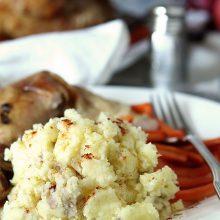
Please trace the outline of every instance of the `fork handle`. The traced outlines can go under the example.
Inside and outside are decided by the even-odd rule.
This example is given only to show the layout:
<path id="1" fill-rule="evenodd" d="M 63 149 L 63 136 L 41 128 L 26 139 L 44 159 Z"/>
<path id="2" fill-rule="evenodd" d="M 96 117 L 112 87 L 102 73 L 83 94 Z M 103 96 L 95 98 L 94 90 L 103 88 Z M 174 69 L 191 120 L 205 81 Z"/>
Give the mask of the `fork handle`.
<path id="1" fill-rule="evenodd" d="M 207 148 L 205 145 L 198 136 L 191 134 L 190 134 L 186 136 L 186 139 L 193 144 L 193 145 L 203 157 L 209 166 L 212 172 L 214 180 L 213 183 L 215 187 L 217 193 L 220 199 L 220 189 L 218 185 L 216 184 L 220 182 L 220 165 L 219 163 L 212 154 Z"/>
<path id="2" fill-rule="evenodd" d="M 187 135 L 186 138 L 189 142 L 191 142 L 202 156 L 203 157 L 210 167 L 212 170 L 212 168 L 215 169 L 216 176 L 214 174 L 214 178 L 216 177 L 216 180 L 219 181 L 220 181 L 220 166 L 216 159 L 215 158 L 212 154 L 207 148 L 203 142 L 202 142 L 200 138 L 195 135 L 191 134 L 189 135 Z"/>

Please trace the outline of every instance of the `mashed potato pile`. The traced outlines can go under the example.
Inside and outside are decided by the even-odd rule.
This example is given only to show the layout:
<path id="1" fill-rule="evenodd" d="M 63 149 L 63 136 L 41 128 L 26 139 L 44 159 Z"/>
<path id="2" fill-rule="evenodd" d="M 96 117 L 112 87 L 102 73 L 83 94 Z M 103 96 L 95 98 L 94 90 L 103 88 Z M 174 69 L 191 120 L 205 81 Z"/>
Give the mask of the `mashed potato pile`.
<path id="1" fill-rule="evenodd" d="M 103 220 L 107 219 L 138 220 L 165 219 L 171 215 L 173 206 L 169 201 L 178 190 L 175 174 L 168 166 L 154 173 L 154 169 L 157 165 L 157 149 L 152 143 L 146 143 L 146 134 L 140 129 L 116 119 L 112 120 L 102 114 L 96 122 L 82 117 L 75 110 L 66 110 L 65 117 L 52 119 L 45 125 L 34 125 L 33 130 L 26 131 L 22 138 L 13 144 L 10 149 L 5 151 L 5 158 L 12 162 L 14 173 L 12 182 L 14 186 L 3 209 L 2 219 L 12 220 L 27 219 L 78 219 Z"/>

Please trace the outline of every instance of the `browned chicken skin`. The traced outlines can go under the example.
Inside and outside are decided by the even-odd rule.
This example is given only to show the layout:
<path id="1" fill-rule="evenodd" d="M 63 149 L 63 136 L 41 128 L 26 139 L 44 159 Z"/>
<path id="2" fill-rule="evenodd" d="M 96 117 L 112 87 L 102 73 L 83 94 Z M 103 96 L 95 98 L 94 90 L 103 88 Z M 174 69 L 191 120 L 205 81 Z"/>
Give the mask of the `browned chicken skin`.
<path id="1" fill-rule="evenodd" d="M 73 104 L 73 100 L 70 94 L 69 85 L 65 83 L 62 79 L 55 75 L 45 72 L 43 72 L 27 78 L 19 82 L 0 90 L 0 144 L 9 145 L 14 141 L 27 129 L 31 128 L 34 123 L 42 123 L 46 122 L 49 118 L 58 116 L 62 115 L 63 111 L 70 106 L 70 98 Z"/>

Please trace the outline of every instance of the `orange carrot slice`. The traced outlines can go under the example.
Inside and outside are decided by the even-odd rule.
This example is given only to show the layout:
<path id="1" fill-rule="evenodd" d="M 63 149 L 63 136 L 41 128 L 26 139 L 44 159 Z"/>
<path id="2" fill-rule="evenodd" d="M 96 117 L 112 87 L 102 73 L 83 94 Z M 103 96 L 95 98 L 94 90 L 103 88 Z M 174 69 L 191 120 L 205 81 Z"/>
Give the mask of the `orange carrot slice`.
<path id="1" fill-rule="evenodd" d="M 166 136 L 162 131 L 158 130 L 154 131 L 149 131 L 145 132 L 148 134 L 148 141 L 151 142 L 161 142 L 165 141 L 166 137 Z"/>
<path id="2" fill-rule="evenodd" d="M 167 151 L 175 153 L 178 155 L 183 155 L 187 158 L 187 162 L 191 162 L 197 164 L 195 165 L 199 165 L 205 162 L 204 161 L 203 159 L 198 153 L 194 152 L 187 151 L 180 148 L 174 147 L 176 146 L 171 146 L 163 144 L 158 144 L 156 145 L 158 150 L 160 151 L 158 152 L 163 151 Z"/>
<path id="3" fill-rule="evenodd" d="M 199 153 L 193 152 L 188 152 L 188 156 L 189 160 L 190 160 L 196 164 L 203 164 L 205 162 L 201 155 Z"/>
<path id="4" fill-rule="evenodd" d="M 169 161 L 173 161 L 183 163 L 187 163 L 188 159 L 186 155 L 182 154 L 178 154 L 178 153 L 167 150 L 159 150 L 160 155 L 161 153 L 162 158 L 163 158 Z"/>
<path id="5" fill-rule="evenodd" d="M 141 104 L 133 105 L 131 107 L 134 112 L 141 114 L 143 114 L 153 117 L 154 113 L 152 105 L 149 103 L 145 103 Z"/>
<path id="6" fill-rule="evenodd" d="M 218 145 L 220 146 L 220 138 L 212 138 L 214 139 L 209 139 L 204 141 L 205 145 L 207 145 L 208 147 L 211 146 L 209 147 L 213 146 Z"/>
<path id="7" fill-rule="evenodd" d="M 213 179 L 212 175 L 211 174 L 210 172 L 209 174 L 208 174 L 204 176 L 199 176 L 191 178 L 192 177 L 178 177 L 178 179 L 179 185 L 181 189 L 186 189 L 200 186 L 211 183 Z"/>
<path id="8" fill-rule="evenodd" d="M 159 121 L 160 129 L 169 137 L 175 137 L 179 139 L 185 138 L 184 137 L 184 132 L 182 130 L 178 130 L 174 129 L 168 125 L 161 121 Z"/>
<path id="9" fill-rule="evenodd" d="M 168 164 L 168 166 L 170 166 L 175 172 L 179 177 L 185 177 L 192 178 L 202 176 L 204 176 L 208 174 L 211 174 L 210 168 L 205 164 L 201 166 L 196 168 L 192 168 L 186 167 L 175 166 L 172 164 Z"/>
<path id="10" fill-rule="evenodd" d="M 186 202 L 198 202 L 202 200 L 215 194 L 215 190 L 213 185 L 212 183 L 202 186 L 193 188 L 184 190 L 180 190 L 176 195 L 176 199 L 181 199 Z"/>

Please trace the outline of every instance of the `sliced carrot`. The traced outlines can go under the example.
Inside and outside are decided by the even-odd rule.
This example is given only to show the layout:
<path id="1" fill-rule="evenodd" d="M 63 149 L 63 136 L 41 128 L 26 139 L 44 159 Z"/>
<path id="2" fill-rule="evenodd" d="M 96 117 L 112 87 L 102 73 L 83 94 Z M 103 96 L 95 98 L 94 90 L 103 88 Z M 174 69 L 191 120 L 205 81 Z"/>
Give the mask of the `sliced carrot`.
<path id="1" fill-rule="evenodd" d="M 184 137 L 184 132 L 182 130 L 178 130 L 174 129 L 165 123 L 161 121 L 159 121 L 160 129 L 169 137 L 175 137 L 179 139 L 185 138 Z"/>
<path id="2" fill-rule="evenodd" d="M 131 123 L 133 121 L 134 117 L 131 115 L 124 115 L 120 117 L 121 120 L 126 121 Z"/>
<path id="3" fill-rule="evenodd" d="M 218 161 L 220 162 L 220 149 L 217 149 L 213 151 L 213 153 L 215 157 L 217 160 Z"/>
<path id="4" fill-rule="evenodd" d="M 182 150 L 181 148 L 177 148 L 177 147 L 165 144 L 157 144 L 156 146 L 158 150 L 168 150 L 168 151 L 177 153 L 182 154 L 187 154 L 187 151 Z"/>
<path id="5" fill-rule="evenodd" d="M 188 154 L 189 161 L 190 160 L 195 163 L 197 164 L 201 164 L 205 163 L 205 162 L 203 158 L 199 153 L 193 152 L 187 152 Z"/>
<path id="6" fill-rule="evenodd" d="M 212 146 L 219 145 L 220 147 L 220 138 L 212 138 L 214 139 L 209 139 L 204 141 L 205 145 L 209 146 L 207 147 Z"/>
<path id="7" fill-rule="evenodd" d="M 160 151 L 158 152 L 163 151 L 167 151 L 176 153 L 178 155 L 180 154 L 185 156 L 186 158 L 187 156 L 187 162 L 191 162 L 196 164 L 199 165 L 203 163 L 204 163 L 204 161 L 202 157 L 197 153 L 196 152 L 192 152 L 184 150 L 183 149 L 168 145 L 162 144 L 158 144 L 156 145 L 158 150 Z"/>
<path id="8" fill-rule="evenodd" d="M 185 144 L 187 145 L 182 145 L 181 148 L 182 149 L 193 152 L 197 152 L 196 151 L 192 144 Z"/>
<path id="9" fill-rule="evenodd" d="M 220 149 L 220 138 L 216 138 L 212 139 L 209 139 L 204 141 L 204 143 L 207 147 L 208 148 L 210 149 L 208 150 L 214 151 L 212 150 Z M 185 145 L 182 147 L 185 149 L 195 149 L 191 143 L 189 143 Z"/>
<path id="10" fill-rule="evenodd" d="M 178 176 L 181 177 L 185 177 L 192 178 L 200 176 L 204 176 L 208 174 L 211 174 L 211 170 L 210 169 L 206 164 L 202 164 L 201 166 L 197 167 L 189 167 L 187 163 L 179 165 L 175 164 L 175 161 L 171 161 L 167 160 L 161 156 L 161 157 L 158 158 L 158 164 L 157 169 L 161 168 L 166 165 L 173 169 Z"/>
<path id="11" fill-rule="evenodd" d="M 168 164 L 168 166 L 170 166 L 175 172 L 179 177 L 185 177 L 192 178 L 200 176 L 204 176 L 208 174 L 211 174 L 210 168 L 205 164 L 199 167 L 193 168 L 185 167 L 175 166 L 172 164 Z"/>
<path id="12" fill-rule="evenodd" d="M 179 185 L 181 189 L 185 189 L 201 186 L 212 182 L 213 178 L 210 172 L 209 174 L 208 174 L 204 176 L 199 176 L 191 178 L 192 177 L 179 177 L 178 175 L 178 179 Z"/>
<path id="13" fill-rule="evenodd" d="M 154 113 L 152 105 L 149 103 L 144 103 L 142 104 L 132 105 L 131 107 L 134 112 L 141 114 L 145 114 L 149 116 L 153 117 Z"/>
<path id="14" fill-rule="evenodd" d="M 182 154 L 178 154 L 178 153 L 167 150 L 159 150 L 160 155 L 161 153 L 162 158 L 163 158 L 169 161 L 174 161 L 182 163 L 187 163 L 188 159 L 186 155 Z"/>
<path id="15" fill-rule="evenodd" d="M 214 187 L 212 183 L 193 188 L 184 190 L 180 190 L 180 191 L 176 193 L 176 199 L 181 199 L 186 202 L 198 202 L 202 200 L 215 194 L 215 192 Z"/>
<path id="16" fill-rule="evenodd" d="M 160 143 L 156 145 L 157 149 L 160 150 L 169 150 L 167 151 L 183 154 L 187 154 L 188 152 L 182 149 L 171 145 L 166 144 L 162 144 Z"/>
<path id="17" fill-rule="evenodd" d="M 160 169 L 167 165 L 169 166 L 169 162 L 166 160 L 165 160 L 161 157 L 159 157 L 158 160 L 158 164 L 155 170 L 156 170 Z"/>
<path id="18" fill-rule="evenodd" d="M 148 141 L 151 142 L 161 142 L 165 141 L 166 137 L 166 136 L 162 131 L 158 130 L 154 131 L 149 131 L 145 132 L 148 134 Z"/>

